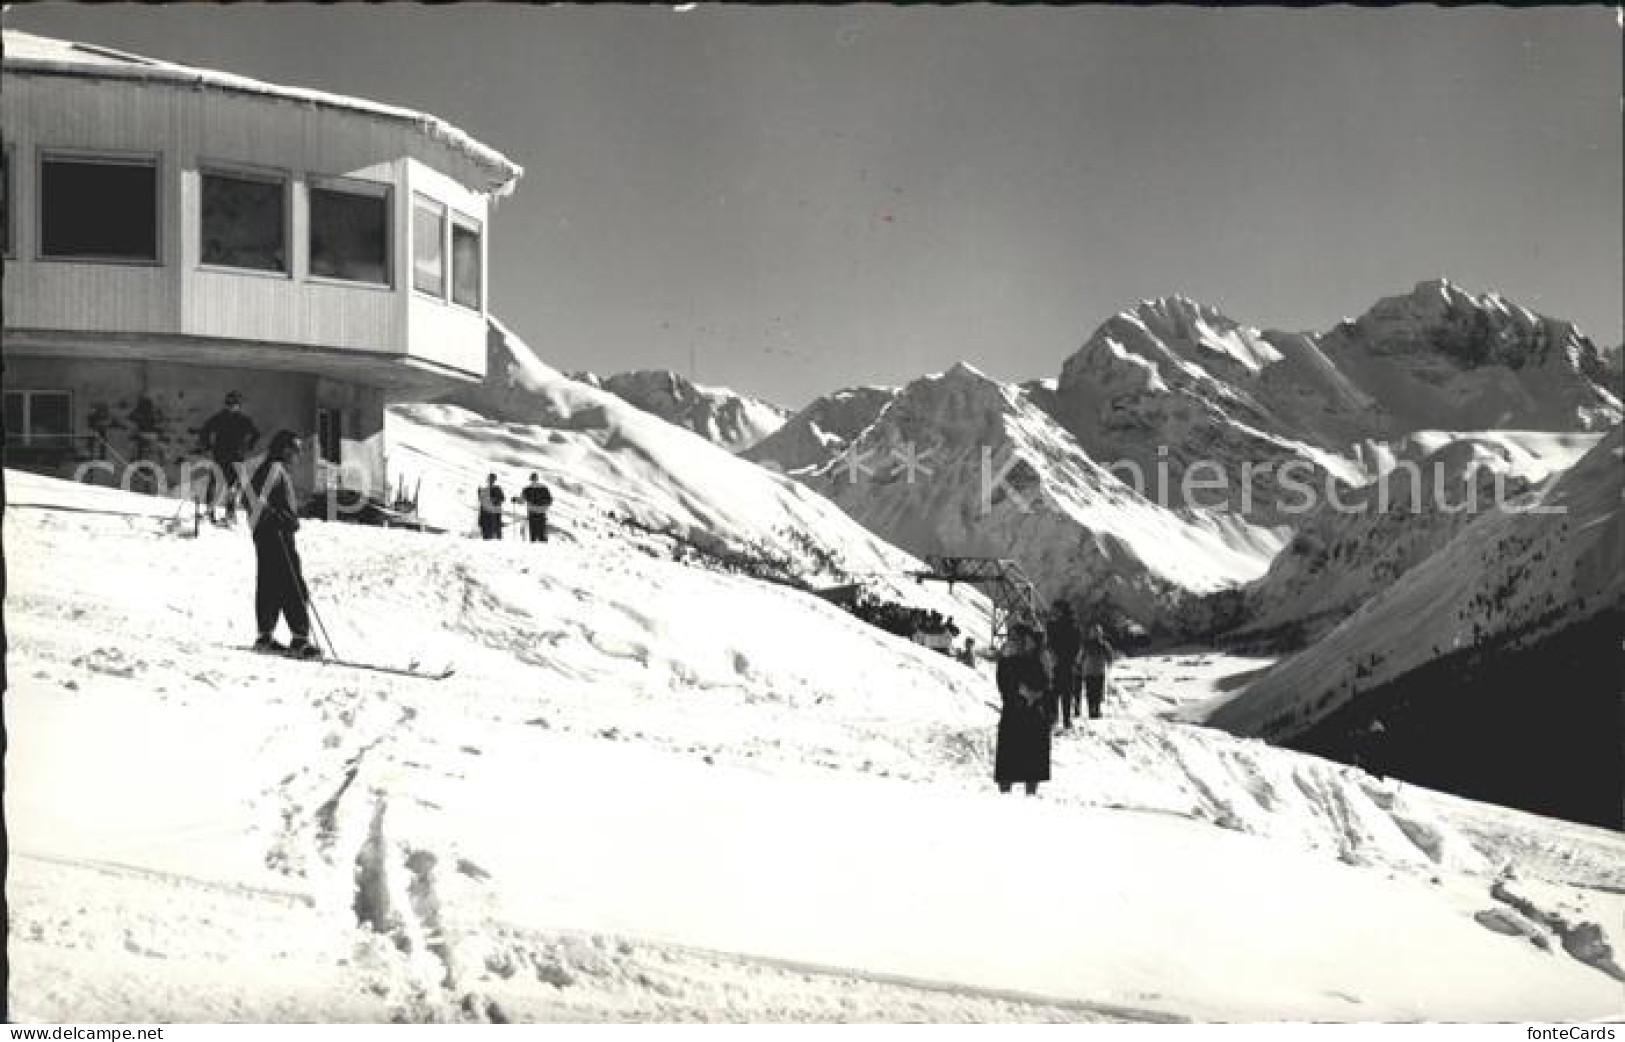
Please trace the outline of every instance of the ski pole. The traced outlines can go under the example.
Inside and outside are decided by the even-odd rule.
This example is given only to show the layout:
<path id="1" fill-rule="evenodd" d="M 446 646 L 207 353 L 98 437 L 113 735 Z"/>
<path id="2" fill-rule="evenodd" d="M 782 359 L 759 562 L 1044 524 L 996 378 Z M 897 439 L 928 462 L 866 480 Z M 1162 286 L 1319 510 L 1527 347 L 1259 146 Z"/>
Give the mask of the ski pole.
<path id="1" fill-rule="evenodd" d="M 331 655 L 335 658 L 339 657 L 326 627 L 310 595 L 308 584 L 303 580 L 302 572 L 294 567 L 292 556 L 285 535 L 278 531 L 278 540 L 290 574 L 297 583 L 302 600 L 318 627 Z"/>

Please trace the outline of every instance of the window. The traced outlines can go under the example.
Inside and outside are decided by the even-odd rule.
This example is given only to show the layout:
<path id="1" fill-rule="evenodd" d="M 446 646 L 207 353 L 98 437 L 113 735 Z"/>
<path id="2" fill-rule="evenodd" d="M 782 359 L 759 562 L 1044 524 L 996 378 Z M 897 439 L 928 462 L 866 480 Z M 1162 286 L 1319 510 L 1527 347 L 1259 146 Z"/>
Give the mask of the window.
<path id="1" fill-rule="evenodd" d="M 390 196 L 388 187 L 357 182 L 312 183 L 310 191 L 310 273 L 314 276 L 387 286 L 391 283 L 389 257 Z"/>
<path id="2" fill-rule="evenodd" d="M 7 390 L 4 394 L 3 405 L 7 443 L 18 445 L 67 447 L 72 433 L 71 395 L 61 391 Z"/>
<path id="3" fill-rule="evenodd" d="M 343 432 L 342 411 L 334 409 L 317 409 L 317 437 L 320 460 L 336 465 L 342 463 L 342 442 Z"/>
<path id="4" fill-rule="evenodd" d="M 158 262 L 158 184 L 156 160 L 69 156 L 47 153 L 42 156 L 40 197 L 41 201 L 40 255 L 46 258 L 140 262 Z"/>
<path id="5" fill-rule="evenodd" d="M 452 299 L 454 303 L 478 310 L 482 307 L 482 259 L 480 226 L 473 220 L 459 216 L 454 222 L 452 230 Z"/>
<path id="6" fill-rule="evenodd" d="M 415 289 L 441 299 L 445 296 L 445 243 L 446 221 L 443 206 L 419 195 L 414 202 L 413 240 L 414 268 L 413 282 Z"/>
<path id="7" fill-rule="evenodd" d="M 205 170 L 201 175 L 200 257 L 202 264 L 259 271 L 287 272 L 286 184 L 281 177 Z"/>

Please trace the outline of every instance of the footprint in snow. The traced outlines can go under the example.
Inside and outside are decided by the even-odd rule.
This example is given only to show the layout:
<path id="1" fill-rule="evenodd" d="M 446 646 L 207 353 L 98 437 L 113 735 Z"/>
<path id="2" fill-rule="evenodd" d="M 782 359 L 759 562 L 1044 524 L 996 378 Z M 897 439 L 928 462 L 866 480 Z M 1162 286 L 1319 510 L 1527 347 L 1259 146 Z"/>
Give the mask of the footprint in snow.
<path id="1" fill-rule="evenodd" d="M 73 660 L 73 665 L 90 671 L 123 678 L 133 678 L 137 671 L 145 668 L 144 662 L 127 658 L 122 652 L 111 648 L 97 648 L 89 653 Z"/>

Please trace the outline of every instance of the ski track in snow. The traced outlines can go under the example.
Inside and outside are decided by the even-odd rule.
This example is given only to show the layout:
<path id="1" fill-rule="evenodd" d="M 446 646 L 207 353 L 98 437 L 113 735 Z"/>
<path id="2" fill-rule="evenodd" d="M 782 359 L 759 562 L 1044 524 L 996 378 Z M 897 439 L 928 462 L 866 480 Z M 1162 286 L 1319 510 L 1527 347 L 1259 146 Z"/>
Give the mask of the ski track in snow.
<path id="1" fill-rule="evenodd" d="M 1122 663 L 1105 718 L 1055 739 L 1055 781 L 1038 801 L 987 796 L 994 713 L 990 670 L 975 671 L 869 628 L 806 594 L 609 549 L 478 542 L 312 523 L 300 535 L 312 591 L 341 652 L 395 662 L 456 660 L 458 676 L 437 684 L 239 653 L 251 597 L 253 560 L 242 532 L 211 530 L 192 540 L 102 515 L 10 516 L 12 670 L 13 1011 L 22 1019 L 197 1020 L 1006 1020 L 1342 1018 L 1601 1015 L 1617 981 L 1625 895 L 1625 841 L 1614 835 L 1465 802 L 1168 718 L 1258 662 L 1197 653 Z M 1149 901 L 1140 877 L 1175 878 L 1184 870 L 1129 848 L 1076 866 L 1087 907 L 1072 926 L 1111 948 L 1079 963 L 1088 940 L 1049 940 L 1005 966 L 973 950 L 1009 928 L 993 909 L 1026 907 L 974 835 L 925 827 L 942 816 L 1065 854 L 1175 842 L 1213 868 Z M 1334 973 L 1329 962 L 1359 949 L 1348 917 L 1382 919 L 1392 905 L 1422 915 L 1441 956 L 1482 958 L 1489 979 L 1522 981 L 1480 996 L 1462 985 L 1412 995 L 1374 966 Z M 1250 894 L 1250 876 L 1284 860 L 1306 886 L 1367 904 L 1279 918 L 1214 907 L 1183 888 Z M 779 860 L 826 834 L 836 850 L 869 835 L 901 860 L 864 881 Z M 901 933 L 829 937 L 803 915 L 851 916 L 873 900 Z M 1234 946 L 1245 929 L 1235 990 L 1204 982 L 1194 967 Z M 1308 968 L 1267 995 L 1245 987 L 1279 974 L 1270 945 L 1296 951 Z M 702 902 L 727 892 L 740 907 L 717 920 L 663 896 L 672 886 Z M 916 869 L 929 864 L 915 897 L 885 892 Z"/>

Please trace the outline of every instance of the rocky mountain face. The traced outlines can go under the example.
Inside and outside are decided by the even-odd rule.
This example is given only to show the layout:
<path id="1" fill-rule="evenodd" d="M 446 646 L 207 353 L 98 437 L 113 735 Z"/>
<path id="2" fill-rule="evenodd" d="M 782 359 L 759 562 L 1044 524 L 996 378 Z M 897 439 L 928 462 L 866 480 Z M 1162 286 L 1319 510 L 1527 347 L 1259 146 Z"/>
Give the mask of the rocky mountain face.
<path id="1" fill-rule="evenodd" d="M 1325 333 L 1285 333 L 1244 326 L 1215 309 L 1179 295 L 1146 301 L 1105 321 L 1063 365 L 1059 377 L 1005 386 L 964 365 L 886 395 L 845 392 L 815 403 L 749 456 L 782 463 L 883 536 L 917 553 L 950 552 L 1015 557 L 1048 595 L 1108 599 L 1142 624 L 1180 630 L 1214 606 L 1200 600 L 1216 587 L 1261 584 L 1205 621 L 1264 632 L 1309 618 L 1302 640 L 1335 622 L 1447 541 L 1464 521 L 1444 506 L 1497 473 L 1523 482 L 1572 461 L 1622 415 L 1603 354 L 1570 323 L 1536 315 L 1493 294 L 1474 296 L 1442 280 L 1387 299 Z M 1400 462 L 1441 471 L 1445 494 L 1340 517 L 1328 500 L 1354 500 Z M 876 480 L 838 458 L 856 451 L 894 468 L 929 451 L 957 462 L 901 482 L 886 471 Z M 989 498 L 1017 486 L 1061 507 L 1040 521 Z M 1331 584 L 1325 576 L 1352 561 L 1360 563 Z M 1297 547 L 1269 567 L 1276 550 Z"/>
<path id="2" fill-rule="evenodd" d="M 1046 600 L 1065 597 L 1103 613 L 1132 620 L 1150 620 L 1191 591 L 1208 592 L 1259 577 L 1280 545 L 1281 537 L 1233 515 L 1166 509 L 1130 487 L 1092 459 L 1050 415 L 1029 401 L 1020 388 L 993 380 L 964 362 L 946 372 L 910 382 L 840 456 L 801 477 L 877 534 L 916 553 L 940 553 L 1015 558 Z"/>
<path id="3" fill-rule="evenodd" d="M 1535 315 L 1492 294 L 1474 297 L 1444 281 L 1419 283 L 1409 294 L 1382 299 L 1358 319 L 1321 334 L 1267 332 L 1244 326 L 1186 297 L 1167 297 L 1143 303 L 1106 321 L 1065 364 L 1049 408 L 1094 458 L 1128 463 L 1149 474 L 1163 465 L 1176 486 L 1189 471 L 1224 475 L 1223 490 L 1198 491 L 1196 504 L 1227 509 L 1264 523 L 1294 523 L 1281 472 L 1288 466 L 1321 489 L 1331 481 L 1359 484 L 1375 476 L 1361 467 L 1354 446 L 1366 441 L 1390 441 L 1422 429 L 1602 431 L 1621 420 L 1621 402 L 1608 383 L 1603 355 L 1572 324 Z"/>

